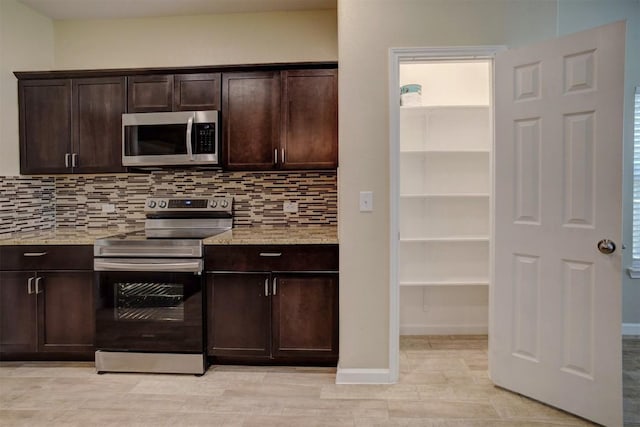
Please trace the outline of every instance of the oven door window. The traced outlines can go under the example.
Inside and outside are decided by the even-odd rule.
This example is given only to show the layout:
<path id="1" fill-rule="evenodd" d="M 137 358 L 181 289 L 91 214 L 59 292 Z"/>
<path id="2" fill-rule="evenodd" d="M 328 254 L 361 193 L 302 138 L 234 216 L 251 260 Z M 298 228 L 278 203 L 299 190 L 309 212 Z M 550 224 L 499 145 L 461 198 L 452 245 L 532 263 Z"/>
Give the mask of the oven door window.
<path id="1" fill-rule="evenodd" d="M 156 282 L 136 283 L 129 281 L 114 283 L 115 289 L 114 316 L 116 320 L 144 321 L 149 320 L 153 321 L 180 322 L 184 321 L 185 298 L 184 285 L 180 283 Z"/>
<path id="2" fill-rule="evenodd" d="M 202 351 L 202 317 L 203 313 L 202 276 L 192 273 L 136 272 L 99 272 L 96 306 L 96 344 L 99 349 L 107 350 L 158 351 Z"/>

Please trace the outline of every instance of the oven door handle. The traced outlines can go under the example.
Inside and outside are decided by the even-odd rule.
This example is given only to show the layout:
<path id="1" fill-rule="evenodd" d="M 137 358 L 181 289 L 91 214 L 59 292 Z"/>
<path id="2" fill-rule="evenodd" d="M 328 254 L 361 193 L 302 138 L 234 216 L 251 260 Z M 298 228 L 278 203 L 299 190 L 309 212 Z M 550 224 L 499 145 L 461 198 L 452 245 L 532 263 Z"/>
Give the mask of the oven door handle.
<path id="1" fill-rule="evenodd" d="M 130 271 L 153 272 L 188 272 L 201 273 L 203 269 L 203 262 L 201 259 L 195 260 L 144 260 L 132 262 L 132 260 L 120 259 L 94 259 L 94 271 Z"/>

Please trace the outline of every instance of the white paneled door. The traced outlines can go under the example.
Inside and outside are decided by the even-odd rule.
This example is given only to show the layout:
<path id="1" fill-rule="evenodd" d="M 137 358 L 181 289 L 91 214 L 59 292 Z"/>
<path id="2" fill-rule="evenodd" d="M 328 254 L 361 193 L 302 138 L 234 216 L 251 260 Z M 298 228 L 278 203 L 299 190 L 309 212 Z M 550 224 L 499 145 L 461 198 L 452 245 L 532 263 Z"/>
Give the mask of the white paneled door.
<path id="1" fill-rule="evenodd" d="M 519 49 L 505 51 L 496 56 L 496 118 L 494 210 L 494 261 L 491 293 L 490 348 L 490 375 L 495 384 L 607 426 L 622 426 L 621 341 L 621 212 L 623 96 L 625 25 L 620 22 Z"/>

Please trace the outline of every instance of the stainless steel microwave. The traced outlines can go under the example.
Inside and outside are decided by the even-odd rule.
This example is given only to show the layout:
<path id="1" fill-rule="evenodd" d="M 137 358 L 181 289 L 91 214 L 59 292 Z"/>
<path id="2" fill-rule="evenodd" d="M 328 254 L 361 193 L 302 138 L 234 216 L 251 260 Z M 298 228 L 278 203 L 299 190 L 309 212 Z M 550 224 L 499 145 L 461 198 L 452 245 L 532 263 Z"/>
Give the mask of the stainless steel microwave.
<path id="1" fill-rule="evenodd" d="M 219 166 L 220 157 L 219 146 L 219 129 L 218 125 L 219 117 L 218 111 L 211 110 L 207 111 L 190 111 L 122 114 L 122 166 L 137 167 L 181 166 Z"/>

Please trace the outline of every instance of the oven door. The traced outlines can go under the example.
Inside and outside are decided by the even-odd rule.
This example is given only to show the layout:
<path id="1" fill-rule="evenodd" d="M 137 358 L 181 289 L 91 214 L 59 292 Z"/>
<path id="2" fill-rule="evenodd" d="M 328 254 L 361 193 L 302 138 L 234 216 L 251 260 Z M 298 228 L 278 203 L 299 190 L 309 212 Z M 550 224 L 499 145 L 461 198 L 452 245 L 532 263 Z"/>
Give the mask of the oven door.
<path id="1" fill-rule="evenodd" d="M 96 347 L 101 350 L 199 353 L 203 352 L 203 321 L 202 260 L 193 260 L 114 259 L 110 260 L 95 260 L 94 267 L 97 276 L 96 309 Z"/>

